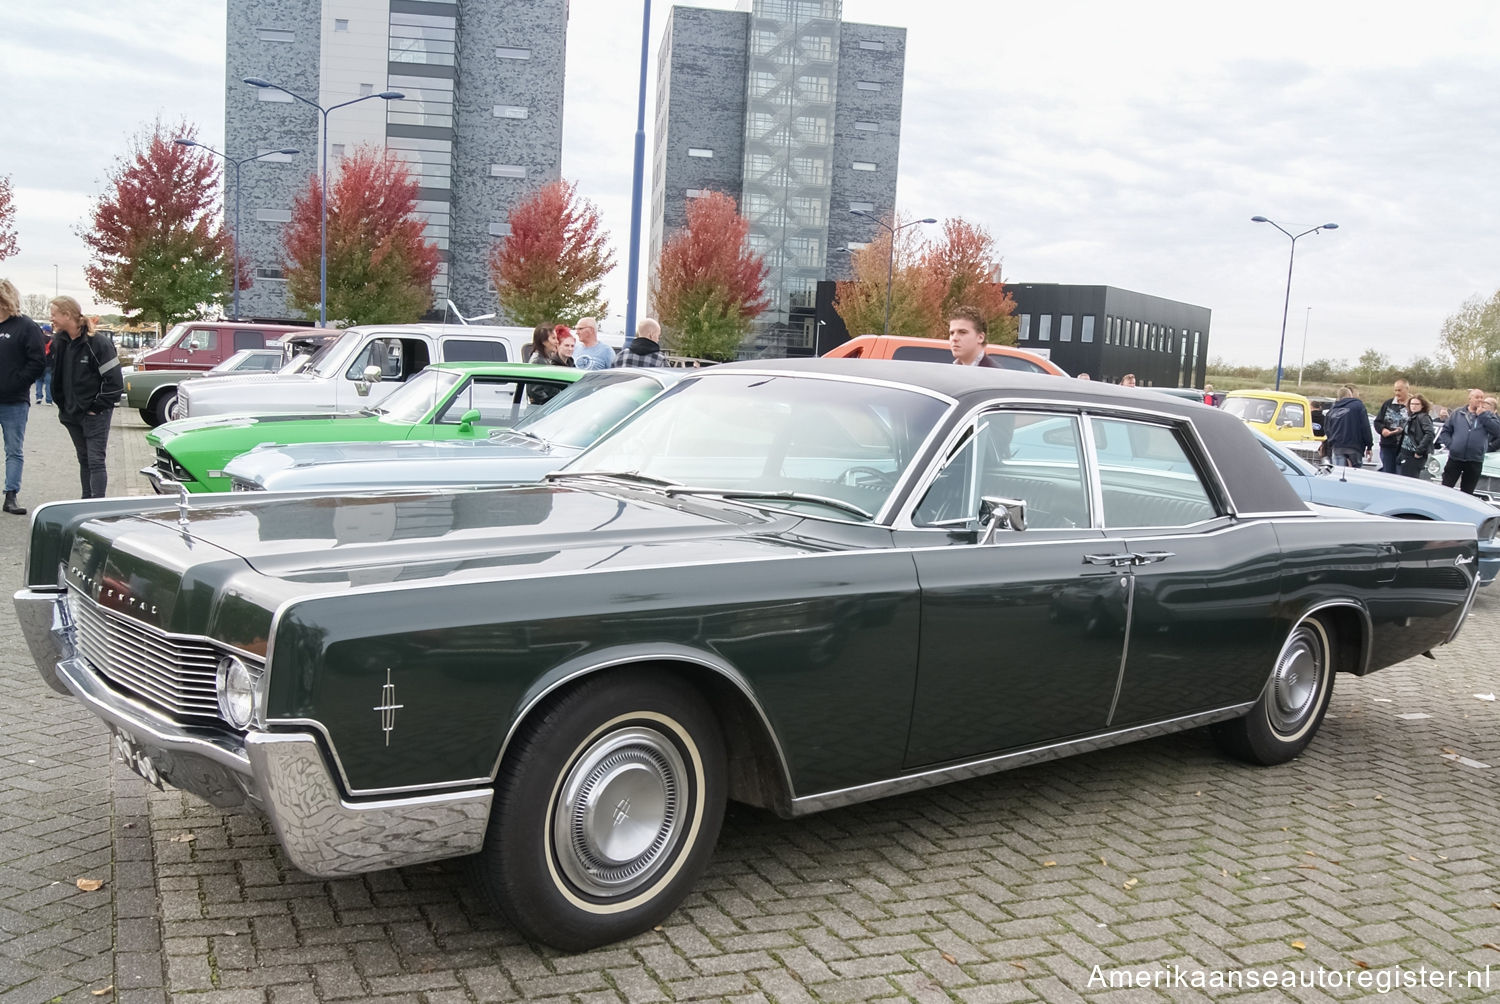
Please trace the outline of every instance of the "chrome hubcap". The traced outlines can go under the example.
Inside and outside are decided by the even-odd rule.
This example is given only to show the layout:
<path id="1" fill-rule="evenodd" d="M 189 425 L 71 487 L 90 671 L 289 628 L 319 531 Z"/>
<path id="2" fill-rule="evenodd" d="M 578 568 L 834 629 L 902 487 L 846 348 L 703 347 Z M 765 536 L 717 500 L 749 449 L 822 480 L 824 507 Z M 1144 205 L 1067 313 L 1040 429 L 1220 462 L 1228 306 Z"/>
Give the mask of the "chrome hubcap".
<path id="1" fill-rule="evenodd" d="M 553 847 L 564 874 L 583 892 L 602 897 L 616 897 L 647 883 L 670 857 L 679 839 L 687 793 L 684 789 L 687 772 L 678 748 L 662 733 L 647 727 L 633 727 L 602 736 L 579 756 L 563 781 L 553 819 Z"/>
<path id="2" fill-rule="evenodd" d="M 1295 733 L 1314 711 L 1322 686 L 1322 680 L 1325 670 L 1322 649 L 1310 632 L 1303 630 L 1286 647 L 1275 669 L 1271 684 L 1271 699 L 1268 703 L 1268 712 L 1271 726 L 1282 734 Z"/>

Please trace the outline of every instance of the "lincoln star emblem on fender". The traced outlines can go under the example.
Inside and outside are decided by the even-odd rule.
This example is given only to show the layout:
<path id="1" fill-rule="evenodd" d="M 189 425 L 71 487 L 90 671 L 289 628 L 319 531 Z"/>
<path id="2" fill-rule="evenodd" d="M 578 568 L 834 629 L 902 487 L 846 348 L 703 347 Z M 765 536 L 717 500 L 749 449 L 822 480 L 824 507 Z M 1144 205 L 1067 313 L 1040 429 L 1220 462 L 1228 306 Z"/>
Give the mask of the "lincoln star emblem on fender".
<path id="1" fill-rule="evenodd" d="M 395 689 L 391 679 L 391 669 L 387 668 L 387 680 L 381 690 L 381 703 L 372 709 L 381 713 L 381 728 L 385 735 L 385 745 L 389 746 L 391 734 L 394 728 L 395 716 L 396 711 L 402 709 L 404 705 L 395 703 Z"/>

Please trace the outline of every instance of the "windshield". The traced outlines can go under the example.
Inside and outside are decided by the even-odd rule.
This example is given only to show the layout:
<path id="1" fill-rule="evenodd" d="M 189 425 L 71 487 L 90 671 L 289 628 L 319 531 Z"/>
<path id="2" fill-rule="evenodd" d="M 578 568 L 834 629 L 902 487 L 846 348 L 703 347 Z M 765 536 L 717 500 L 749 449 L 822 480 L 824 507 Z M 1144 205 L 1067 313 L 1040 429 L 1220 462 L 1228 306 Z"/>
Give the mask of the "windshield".
<path id="1" fill-rule="evenodd" d="M 400 423 L 416 423 L 429 413 L 436 403 L 447 395 L 450 389 L 462 379 L 462 374 L 447 370 L 440 370 L 428 368 L 418 373 L 384 399 L 374 410 L 381 414 L 383 420 Z"/>
<path id="2" fill-rule="evenodd" d="M 1223 410 L 1247 422 L 1270 424 L 1276 409 L 1276 402 L 1257 398 L 1229 397 L 1224 401 Z"/>
<path id="3" fill-rule="evenodd" d="M 806 513 L 848 519 L 852 509 L 877 514 L 888 500 L 898 480 L 947 409 L 946 401 L 914 390 L 800 375 L 768 375 L 749 372 L 691 378 L 658 398 L 563 469 L 565 474 L 622 473 L 662 480 L 706 494 L 757 496 L 776 493 L 797 497 L 765 501 Z"/>
<path id="4" fill-rule="evenodd" d="M 277 371 L 281 375 L 298 373 L 306 369 L 313 358 L 313 355 L 304 354 L 295 356 Z"/>
<path id="5" fill-rule="evenodd" d="M 332 377 L 338 374 L 345 349 L 360 340 L 362 334 L 351 329 L 326 344 L 313 355 L 309 368 L 314 375 L 321 377 Z"/>
<path id="6" fill-rule="evenodd" d="M 155 348 L 164 349 L 175 346 L 181 339 L 188 328 L 188 323 L 180 323 L 171 328 Z"/>
<path id="7" fill-rule="evenodd" d="M 651 377 L 625 370 L 588 373 L 572 386 L 565 389 L 540 409 L 526 416 L 509 431 L 521 432 L 558 445 L 580 448 L 587 447 L 638 407 L 660 392 L 663 386 Z"/>

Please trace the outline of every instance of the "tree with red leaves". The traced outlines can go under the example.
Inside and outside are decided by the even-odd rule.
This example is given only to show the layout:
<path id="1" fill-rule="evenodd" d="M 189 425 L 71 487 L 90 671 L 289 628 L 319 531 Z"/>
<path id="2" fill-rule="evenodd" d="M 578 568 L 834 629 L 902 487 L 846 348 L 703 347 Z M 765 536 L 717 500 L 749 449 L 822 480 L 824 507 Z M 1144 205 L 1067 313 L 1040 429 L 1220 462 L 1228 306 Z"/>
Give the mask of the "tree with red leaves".
<path id="1" fill-rule="evenodd" d="M 993 238 L 983 227 L 971 224 L 961 218 L 952 218 L 945 221 L 943 239 L 924 248 L 919 266 L 925 299 L 936 313 L 934 336 L 946 338 L 951 311 L 961 305 L 977 308 L 988 323 L 988 342 L 1015 345 L 1017 333 L 1013 314 L 1015 301 L 1001 283 L 1001 260 L 995 253 Z"/>
<path id="2" fill-rule="evenodd" d="M 230 242 L 220 220 L 220 168 L 211 155 L 201 149 L 174 144 L 173 137 L 194 138 L 197 129 L 184 121 L 168 132 L 159 121 L 132 141 L 132 149 L 118 160 L 91 214 L 91 228 L 79 233 L 92 252 L 85 273 L 89 286 L 100 299 L 118 304 L 129 319 L 160 323 L 162 331 L 181 320 L 199 318 L 214 308 L 221 309 L 229 293 L 231 266 Z"/>
<path id="3" fill-rule="evenodd" d="M 934 333 L 937 309 L 931 298 L 931 289 L 921 265 L 925 250 L 920 234 L 904 220 L 898 220 L 894 260 L 891 256 L 891 234 L 883 228 L 869 244 L 851 253 L 854 279 L 836 283 L 834 306 L 851 336 L 884 333 L 888 282 L 890 293 L 890 334 L 927 337 Z"/>
<path id="4" fill-rule="evenodd" d="M 596 205 L 577 195 L 576 184 L 560 180 L 548 183 L 513 208 L 509 216 L 510 233 L 495 243 L 488 263 L 503 313 L 515 324 L 526 326 L 560 322 L 571 323 L 584 316 L 606 317 L 609 303 L 602 296 L 602 281 L 616 265 Z"/>
<path id="5" fill-rule="evenodd" d="M 432 283 L 441 260 L 438 247 L 424 239 L 426 223 L 414 215 L 420 191 L 406 164 L 393 152 L 379 147 L 358 147 L 343 158 L 329 192 L 327 211 L 327 317 L 346 323 L 407 323 L 417 321 L 432 304 Z M 291 220 L 284 234 L 285 270 L 291 304 L 311 318 L 319 316 L 321 187 L 316 173 L 294 201 Z"/>
<path id="6" fill-rule="evenodd" d="M 738 213 L 734 198 L 712 190 L 703 196 L 688 200 L 685 225 L 673 233 L 663 246 L 651 291 L 653 307 L 663 328 L 663 346 L 677 355 L 722 361 L 732 360 L 755 320 L 770 304 L 764 288 L 768 270 L 762 257 L 751 250 L 746 240 L 749 222 Z"/>
<path id="7" fill-rule="evenodd" d="M 17 253 L 18 249 L 14 224 L 15 210 L 10 176 L 2 176 L 0 180 L 0 262 Z"/>

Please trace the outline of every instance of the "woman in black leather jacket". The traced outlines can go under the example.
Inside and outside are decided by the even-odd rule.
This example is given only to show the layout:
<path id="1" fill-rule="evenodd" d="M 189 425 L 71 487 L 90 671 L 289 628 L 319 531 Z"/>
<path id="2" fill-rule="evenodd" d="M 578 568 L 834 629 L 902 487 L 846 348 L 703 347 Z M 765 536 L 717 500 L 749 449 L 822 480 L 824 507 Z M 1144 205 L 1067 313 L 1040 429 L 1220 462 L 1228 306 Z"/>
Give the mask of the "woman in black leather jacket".
<path id="1" fill-rule="evenodd" d="M 1397 472 L 1402 475 L 1415 478 L 1419 476 L 1426 463 L 1435 439 L 1435 430 L 1428 404 L 1421 395 L 1413 394 L 1406 403 L 1409 415 L 1398 456 Z"/>

